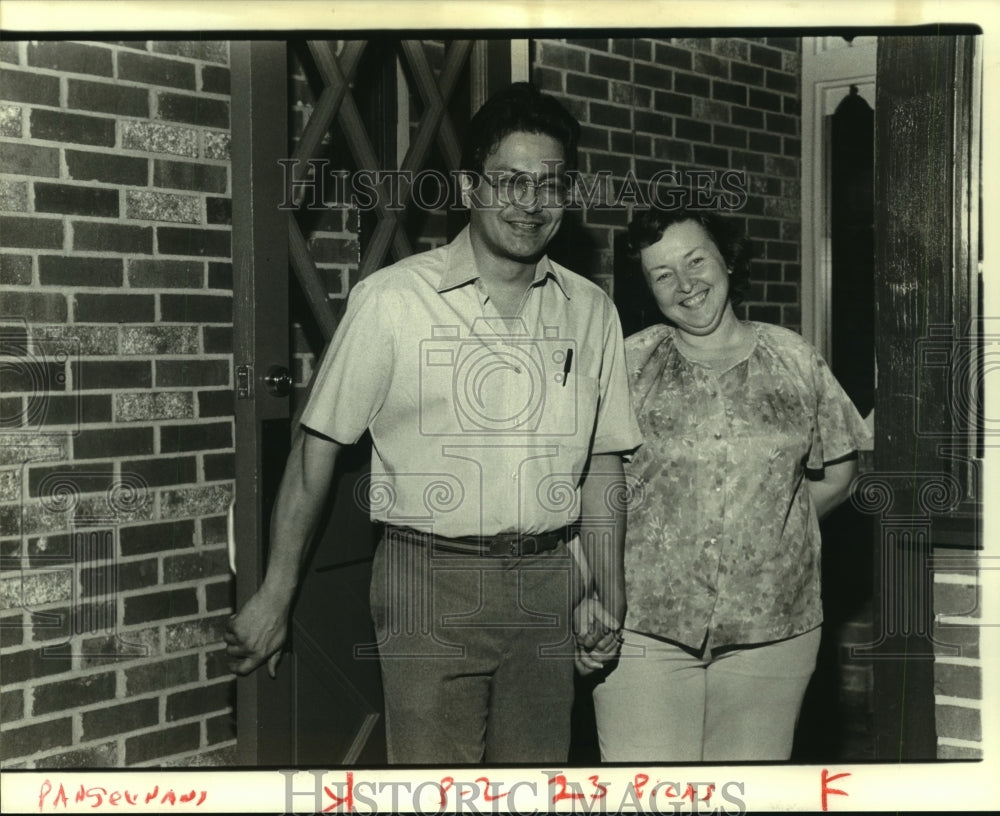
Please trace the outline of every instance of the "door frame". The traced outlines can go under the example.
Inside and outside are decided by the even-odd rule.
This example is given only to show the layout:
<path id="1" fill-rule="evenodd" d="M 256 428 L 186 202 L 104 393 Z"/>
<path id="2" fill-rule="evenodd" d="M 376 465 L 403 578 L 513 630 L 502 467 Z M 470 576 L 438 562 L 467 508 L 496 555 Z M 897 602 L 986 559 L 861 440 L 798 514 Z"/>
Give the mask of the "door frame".
<path id="1" fill-rule="evenodd" d="M 852 85 L 856 85 L 859 93 L 874 110 L 876 90 L 876 37 L 862 37 L 848 45 L 841 37 L 802 37 L 801 175 L 802 271 L 801 278 L 802 334 L 831 364 L 832 316 L 830 311 L 832 259 L 830 248 L 829 190 L 829 149 L 825 119 L 849 93 Z"/>

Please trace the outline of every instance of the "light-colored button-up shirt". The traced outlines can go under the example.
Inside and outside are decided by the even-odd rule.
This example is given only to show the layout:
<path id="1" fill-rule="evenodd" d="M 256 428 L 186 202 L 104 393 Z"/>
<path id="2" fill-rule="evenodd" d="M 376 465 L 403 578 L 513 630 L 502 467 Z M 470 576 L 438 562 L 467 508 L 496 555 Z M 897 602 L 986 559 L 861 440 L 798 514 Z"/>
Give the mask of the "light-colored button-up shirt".
<path id="1" fill-rule="evenodd" d="M 625 564 L 628 609 L 626 627 L 700 648 L 708 635 L 713 646 L 769 642 L 802 633 L 821 624 L 820 569 L 820 531 L 804 472 L 870 446 L 870 435 L 859 414 L 821 357 L 799 335 L 777 326 L 752 322 L 754 343 L 726 369 L 713 369 L 685 357 L 675 342 L 675 329 L 660 324 L 627 338 L 626 349 L 632 395 L 645 442 L 625 469 L 633 494 L 628 513 Z"/>
<path id="2" fill-rule="evenodd" d="M 600 288 L 543 256 L 516 320 L 501 319 L 481 283 L 467 228 L 449 245 L 416 255 L 372 274 L 352 290 L 345 315 L 322 360 L 301 422 L 307 427 L 342 444 L 352 444 L 369 428 L 373 443 L 370 512 L 373 519 L 432 531 L 441 536 L 491 535 L 500 532 L 538 533 L 558 529 L 578 519 L 580 478 L 590 455 L 632 451 L 642 442 L 629 398 L 620 325 L 614 305 Z"/>

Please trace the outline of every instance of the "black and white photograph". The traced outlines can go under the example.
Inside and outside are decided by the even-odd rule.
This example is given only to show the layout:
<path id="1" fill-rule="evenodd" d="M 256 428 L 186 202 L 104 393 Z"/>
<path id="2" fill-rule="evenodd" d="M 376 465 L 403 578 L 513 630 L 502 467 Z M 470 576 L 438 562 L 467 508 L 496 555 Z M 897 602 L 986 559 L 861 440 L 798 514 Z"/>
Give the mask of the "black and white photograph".
<path id="1" fill-rule="evenodd" d="M 508 2 L 2 3 L 0 7 L 0 780 L 5 812 L 830 812 L 993 809 L 1000 793 L 1000 555 L 988 495 L 995 495 L 1000 307 L 991 274 L 1000 17 L 989 3 L 868 4 Z"/>

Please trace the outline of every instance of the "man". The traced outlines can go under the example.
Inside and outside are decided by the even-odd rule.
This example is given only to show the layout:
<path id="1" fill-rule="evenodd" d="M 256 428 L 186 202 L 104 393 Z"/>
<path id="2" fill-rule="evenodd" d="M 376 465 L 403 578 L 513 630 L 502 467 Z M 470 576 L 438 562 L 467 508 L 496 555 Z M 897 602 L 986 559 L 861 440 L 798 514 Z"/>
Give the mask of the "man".
<path id="1" fill-rule="evenodd" d="M 620 325 L 613 304 L 599 288 L 550 261 L 544 252 L 561 224 L 568 188 L 567 171 L 574 168 L 579 125 L 556 100 L 521 82 L 492 97 L 472 119 L 460 179 L 462 201 L 470 210 L 470 224 L 452 243 L 382 269 L 353 288 L 345 316 L 322 361 L 276 500 L 268 568 L 262 587 L 231 622 L 226 638 L 233 672 L 245 674 L 266 661 L 273 675 L 303 557 L 327 496 L 339 451 L 370 429 L 373 445 L 371 504 L 373 518 L 386 524 L 374 559 L 371 596 L 384 688 L 389 763 L 561 762 L 567 759 L 573 687 L 572 611 L 583 591 L 568 550 L 574 535 L 582 540 L 593 592 L 577 611 L 581 666 L 596 667 L 615 653 L 617 629 L 624 618 L 623 525 L 619 496 L 624 484 L 621 455 L 641 442 L 628 399 Z"/>

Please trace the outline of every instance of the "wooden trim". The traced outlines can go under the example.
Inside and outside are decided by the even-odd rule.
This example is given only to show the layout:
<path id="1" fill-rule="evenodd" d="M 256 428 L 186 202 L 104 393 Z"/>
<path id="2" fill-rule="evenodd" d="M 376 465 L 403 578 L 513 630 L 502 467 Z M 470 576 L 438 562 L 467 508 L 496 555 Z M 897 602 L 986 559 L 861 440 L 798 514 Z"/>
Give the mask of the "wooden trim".
<path id="1" fill-rule="evenodd" d="M 283 197 L 283 176 L 277 158 L 287 155 L 287 58 L 285 42 L 252 41 L 231 43 L 232 105 L 232 144 L 234 364 L 251 367 L 250 394 L 235 403 L 236 442 L 235 447 L 236 490 L 235 521 L 236 607 L 242 607 L 258 587 L 265 569 L 267 511 L 262 500 L 265 489 L 264 472 L 267 444 L 261 431 L 263 422 L 288 418 L 288 399 L 272 397 L 263 386 L 263 377 L 270 364 L 288 365 L 288 339 L 285 320 L 267 320 L 257 305 L 264 300 L 275 314 L 287 314 L 287 285 L 275 286 L 274 281 L 287 282 L 287 244 L 286 213 L 277 208 Z M 290 755 L 282 741 L 292 739 L 285 723 L 268 721 L 264 701 L 268 694 L 287 693 L 288 672 L 275 681 L 260 671 L 237 682 L 237 751 L 240 764 L 257 765 L 269 755 Z"/>

